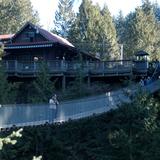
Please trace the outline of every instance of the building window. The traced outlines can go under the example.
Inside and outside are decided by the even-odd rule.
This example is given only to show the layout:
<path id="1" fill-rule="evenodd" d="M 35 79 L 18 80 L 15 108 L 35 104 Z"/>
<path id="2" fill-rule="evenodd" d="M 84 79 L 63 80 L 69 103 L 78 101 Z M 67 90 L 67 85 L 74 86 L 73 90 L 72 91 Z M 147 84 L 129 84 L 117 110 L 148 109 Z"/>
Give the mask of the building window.
<path id="1" fill-rule="evenodd" d="M 29 42 L 33 42 L 34 41 L 35 33 L 33 32 L 26 32 L 26 40 L 27 38 Z"/>
<path id="2" fill-rule="evenodd" d="M 32 37 L 33 39 L 35 37 L 35 33 L 33 32 L 26 32 L 27 37 L 30 38 Z"/>

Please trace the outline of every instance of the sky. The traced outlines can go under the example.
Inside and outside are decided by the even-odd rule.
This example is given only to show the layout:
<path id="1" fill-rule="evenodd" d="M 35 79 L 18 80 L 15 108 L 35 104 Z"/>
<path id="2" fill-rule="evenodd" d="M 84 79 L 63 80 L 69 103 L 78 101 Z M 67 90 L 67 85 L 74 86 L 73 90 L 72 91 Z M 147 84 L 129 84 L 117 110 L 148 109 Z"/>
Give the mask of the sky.
<path id="1" fill-rule="evenodd" d="M 34 9 L 38 11 L 40 19 L 40 23 L 42 26 L 44 28 L 48 30 L 54 28 L 53 22 L 55 14 L 54 14 L 58 7 L 58 0 L 31 0 L 32 4 Z M 104 4 L 108 4 L 107 5 L 112 15 L 116 16 L 121 9 L 124 15 L 127 15 L 130 11 L 134 11 L 134 10 L 136 7 L 141 5 L 141 0 L 92 0 L 93 2 L 93 4 L 99 3 L 99 4 L 102 8 Z M 78 11 L 78 8 L 81 2 L 81 0 L 77 0 L 75 1 L 75 5 L 74 7 L 75 11 Z M 160 0 L 151 0 L 149 1 L 153 2 L 157 1 L 159 5 L 160 4 Z"/>

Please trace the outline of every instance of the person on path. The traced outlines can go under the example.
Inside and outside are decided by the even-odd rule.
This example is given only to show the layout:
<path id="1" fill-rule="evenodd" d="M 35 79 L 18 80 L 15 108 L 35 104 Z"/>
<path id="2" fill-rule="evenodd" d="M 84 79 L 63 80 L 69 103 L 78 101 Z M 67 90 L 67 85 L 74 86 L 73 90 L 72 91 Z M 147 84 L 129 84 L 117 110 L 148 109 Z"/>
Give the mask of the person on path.
<path id="1" fill-rule="evenodd" d="M 55 105 L 56 110 L 55 111 L 55 120 L 57 118 L 58 110 L 59 101 L 57 99 L 57 95 L 56 94 L 52 97 Z"/>
<path id="2" fill-rule="evenodd" d="M 142 78 L 139 83 L 142 88 L 144 85 L 144 80 Z"/>
<path id="3" fill-rule="evenodd" d="M 147 80 L 147 85 L 151 83 L 151 79 L 148 75 Z"/>
<path id="4" fill-rule="evenodd" d="M 49 122 L 51 123 L 55 121 L 53 120 L 57 118 L 58 107 L 57 107 L 59 103 L 57 99 L 57 95 L 55 93 L 54 97 L 53 95 L 51 99 L 50 97 L 49 103 L 50 113 L 49 118 Z"/>

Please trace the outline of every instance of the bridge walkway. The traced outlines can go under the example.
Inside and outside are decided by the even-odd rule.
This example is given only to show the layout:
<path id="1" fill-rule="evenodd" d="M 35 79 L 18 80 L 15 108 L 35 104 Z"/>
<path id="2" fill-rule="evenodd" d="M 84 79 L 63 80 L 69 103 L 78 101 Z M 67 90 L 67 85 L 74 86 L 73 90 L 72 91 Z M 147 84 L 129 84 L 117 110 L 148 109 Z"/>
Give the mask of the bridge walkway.
<path id="1" fill-rule="evenodd" d="M 134 85 L 129 88 L 125 88 L 98 96 L 91 97 L 78 100 L 74 100 L 60 103 L 59 107 L 58 108 L 58 112 L 57 117 L 52 117 L 54 118 L 54 122 L 60 122 L 67 121 L 70 119 L 77 119 L 90 116 L 94 114 L 97 114 L 109 111 L 109 110 L 114 109 L 120 104 L 124 102 L 130 102 L 129 95 L 129 94 L 136 93 L 139 89 L 139 84 L 135 84 L 137 85 Z M 36 125 L 45 124 L 47 121 L 49 124 L 50 114 L 50 108 L 48 104 L 34 105 L 26 104 L 23 104 L 19 105 L 5 105 L 0 108 L 0 128 L 9 128 L 13 126 L 14 125 L 22 127 L 25 126 Z M 151 94 L 160 90 L 160 79 L 159 79 L 155 81 L 146 86 L 142 87 L 143 90 L 148 92 L 151 93 Z"/>

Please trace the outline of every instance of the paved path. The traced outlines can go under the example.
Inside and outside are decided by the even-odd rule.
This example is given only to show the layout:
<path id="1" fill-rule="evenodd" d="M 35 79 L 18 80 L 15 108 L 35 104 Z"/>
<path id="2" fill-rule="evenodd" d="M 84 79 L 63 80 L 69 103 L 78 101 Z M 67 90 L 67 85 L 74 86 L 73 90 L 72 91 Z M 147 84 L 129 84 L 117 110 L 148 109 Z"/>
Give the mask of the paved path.
<path id="1" fill-rule="evenodd" d="M 58 108 L 58 113 L 57 117 L 54 117 L 54 121 L 57 122 L 67 121 L 69 119 L 76 119 L 85 117 L 100 113 L 106 112 L 117 107 L 117 105 L 122 103 L 123 102 L 130 102 L 129 96 L 128 95 L 133 93 L 137 91 L 139 89 L 138 85 L 135 85 L 129 88 L 124 88 L 117 91 L 109 92 L 103 95 L 80 99 L 81 100 L 74 100 L 66 102 L 61 103 Z M 43 124 L 47 122 L 49 122 L 50 116 L 50 109 L 48 104 L 38 105 L 28 105 L 24 104 L 26 105 L 6 105 L 1 107 L 0 110 L 0 128 L 3 128 L 12 127 L 13 125 L 20 126 L 36 125 Z M 158 80 L 145 87 L 142 89 L 146 91 L 152 93 L 160 89 L 160 80 Z"/>

